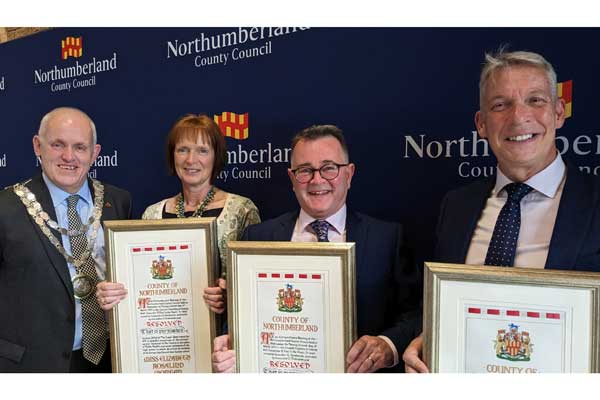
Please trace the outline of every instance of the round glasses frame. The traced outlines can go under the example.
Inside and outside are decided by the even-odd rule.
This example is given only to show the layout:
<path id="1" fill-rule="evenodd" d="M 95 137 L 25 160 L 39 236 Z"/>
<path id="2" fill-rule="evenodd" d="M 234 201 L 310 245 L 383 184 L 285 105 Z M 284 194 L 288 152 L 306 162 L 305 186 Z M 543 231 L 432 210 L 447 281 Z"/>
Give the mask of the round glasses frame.
<path id="1" fill-rule="evenodd" d="M 351 163 L 339 164 L 334 162 L 325 164 L 319 168 L 305 167 L 301 167 L 291 170 L 291 171 L 295 178 L 299 183 L 307 183 L 311 181 L 314 177 L 314 173 L 318 171 L 321 177 L 326 180 L 332 180 L 338 177 L 340 171 L 340 167 L 344 167 L 349 165 Z"/>

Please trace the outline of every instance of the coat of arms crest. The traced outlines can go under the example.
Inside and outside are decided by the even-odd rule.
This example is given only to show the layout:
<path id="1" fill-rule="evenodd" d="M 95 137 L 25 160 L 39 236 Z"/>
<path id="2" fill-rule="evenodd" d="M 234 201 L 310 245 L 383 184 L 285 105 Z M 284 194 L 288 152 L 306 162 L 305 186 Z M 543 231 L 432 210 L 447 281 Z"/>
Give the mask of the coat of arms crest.
<path id="1" fill-rule="evenodd" d="M 504 359 L 510 361 L 530 361 L 533 346 L 529 332 L 523 331 L 519 333 L 519 326 L 511 323 L 508 330 L 504 329 L 498 330 L 495 342 L 495 351 L 498 358 Z"/>
<path id="2" fill-rule="evenodd" d="M 301 296 L 301 291 L 298 289 L 293 289 L 293 285 L 287 283 L 285 289 L 279 289 L 278 298 L 277 297 L 278 310 L 284 312 L 298 312 L 302 311 L 303 299 Z"/>
<path id="3" fill-rule="evenodd" d="M 171 279 L 173 276 L 173 268 L 171 260 L 165 260 L 165 256 L 159 255 L 159 260 L 153 260 L 152 263 L 151 271 L 153 279 Z"/>

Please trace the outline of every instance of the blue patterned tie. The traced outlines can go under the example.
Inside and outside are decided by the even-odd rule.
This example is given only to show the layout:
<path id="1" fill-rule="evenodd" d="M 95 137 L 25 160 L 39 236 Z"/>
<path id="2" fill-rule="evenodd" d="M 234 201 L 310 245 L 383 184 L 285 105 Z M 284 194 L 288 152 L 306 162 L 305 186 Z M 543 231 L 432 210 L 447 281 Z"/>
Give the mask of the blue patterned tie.
<path id="1" fill-rule="evenodd" d="M 320 242 L 329 242 L 328 237 L 328 232 L 330 224 L 327 221 L 323 220 L 314 220 L 310 225 L 314 231 L 317 237 L 319 243 Z"/>
<path id="2" fill-rule="evenodd" d="M 520 203 L 524 196 L 534 189 L 524 183 L 510 183 L 504 187 L 508 195 L 507 201 L 499 213 L 488 249 L 485 261 L 485 265 L 492 266 L 505 266 L 509 267 L 513 266 L 514 262 L 521 221 L 521 214 Z"/>

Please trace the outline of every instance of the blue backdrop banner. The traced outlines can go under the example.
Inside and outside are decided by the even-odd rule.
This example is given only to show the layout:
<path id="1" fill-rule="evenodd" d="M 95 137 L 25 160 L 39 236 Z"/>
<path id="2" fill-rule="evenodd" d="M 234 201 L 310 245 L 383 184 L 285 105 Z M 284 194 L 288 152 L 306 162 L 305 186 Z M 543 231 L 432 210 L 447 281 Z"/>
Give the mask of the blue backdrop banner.
<path id="1" fill-rule="evenodd" d="M 177 177 L 168 176 L 165 160 L 165 137 L 176 118 L 188 113 L 205 113 L 218 120 L 227 138 L 228 164 L 216 183 L 219 187 L 254 199 L 264 220 L 297 207 L 286 170 L 290 160 L 289 139 L 299 130 L 313 124 L 337 124 L 347 136 L 351 159 L 357 167 L 348 202 L 352 208 L 383 219 L 403 222 L 422 257 L 430 256 L 439 204 L 444 192 L 480 177 L 493 175 L 496 162 L 485 140 L 478 139 L 473 120 L 478 107 L 478 77 L 485 53 L 508 43 L 510 49 L 540 52 L 552 63 L 558 72 L 559 93 L 568 104 L 569 117 L 557 136 L 558 149 L 577 167 L 590 174 L 600 175 L 600 124 L 595 118 L 600 106 L 597 89 L 600 58 L 588 45 L 600 41 L 599 29 L 373 28 L 241 28 L 73 28 L 55 29 L 0 45 L 0 186 L 7 186 L 36 174 L 39 168 L 30 143 L 44 113 L 57 106 L 75 106 L 87 112 L 95 121 L 102 153 L 89 173 L 94 177 L 130 190 L 134 198 L 134 216 L 139 217 L 146 206 L 180 191 Z"/>

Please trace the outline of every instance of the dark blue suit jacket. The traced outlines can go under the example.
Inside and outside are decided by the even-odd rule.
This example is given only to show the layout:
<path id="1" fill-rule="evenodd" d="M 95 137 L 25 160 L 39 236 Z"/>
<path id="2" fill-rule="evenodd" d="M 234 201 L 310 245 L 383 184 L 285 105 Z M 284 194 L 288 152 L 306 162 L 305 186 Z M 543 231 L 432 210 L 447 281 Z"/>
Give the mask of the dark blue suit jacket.
<path id="1" fill-rule="evenodd" d="M 420 320 L 415 319 L 416 312 L 422 292 L 419 278 L 412 260 L 412 256 L 405 246 L 402 226 L 396 223 L 381 221 L 363 214 L 348 211 L 346 222 L 347 242 L 355 242 L 356 269 L 357 329 L 358 335 L 385 335 L 394 343 L 400 356 L 408 344 L 420 331 Z M 290 241 L 299 211 L 288 213 L 256 225 L 248 226 L 241 240 L 260 241 Z"/>
<path id="2" fill-rule="evenodd" d="M 580 173 L 575 166 L 567 164 L 567 176 L 555 223 L 545 268 L 550 269 L 589 271 L 600 271 L 600 178 Z M 447 194 L 442 203 L 437 230 L 437 243 L 434 257 L 436 261 L 464 264 L 473 234 L 488 197 L 495 183 L 495 176 L 485 180 L 481 180 Z"/>

